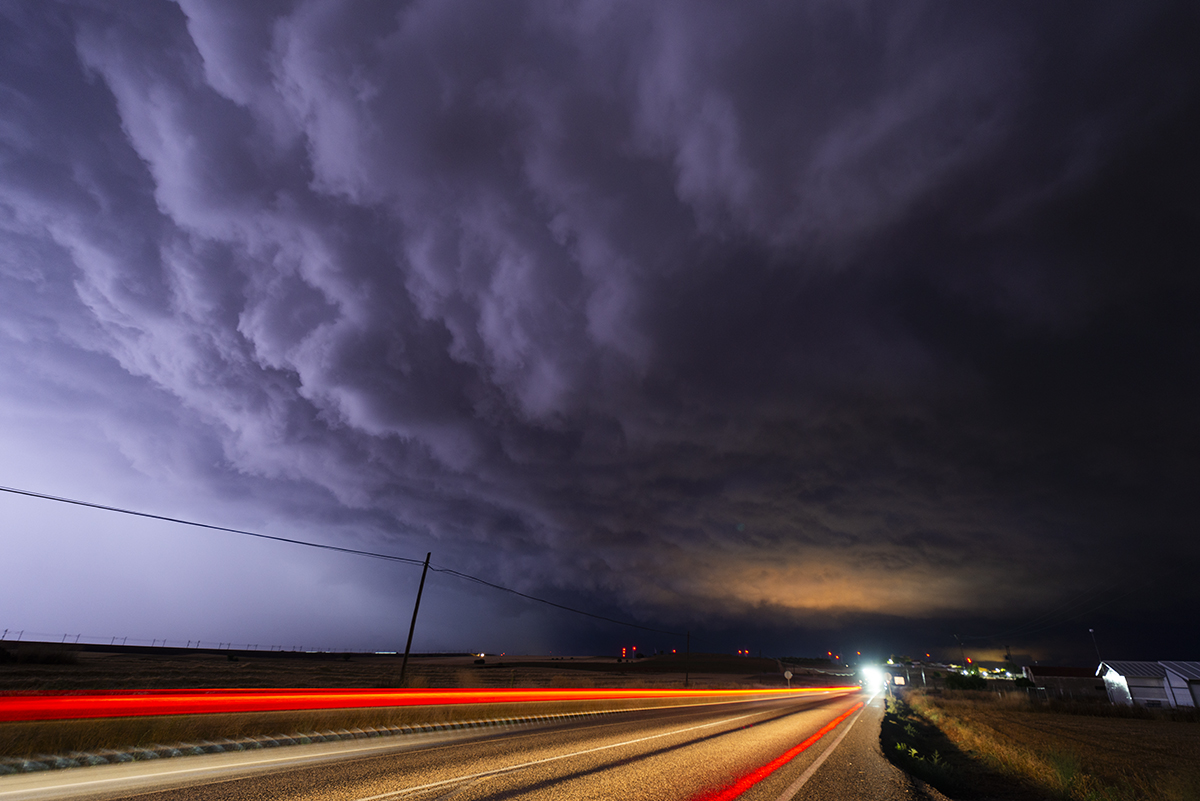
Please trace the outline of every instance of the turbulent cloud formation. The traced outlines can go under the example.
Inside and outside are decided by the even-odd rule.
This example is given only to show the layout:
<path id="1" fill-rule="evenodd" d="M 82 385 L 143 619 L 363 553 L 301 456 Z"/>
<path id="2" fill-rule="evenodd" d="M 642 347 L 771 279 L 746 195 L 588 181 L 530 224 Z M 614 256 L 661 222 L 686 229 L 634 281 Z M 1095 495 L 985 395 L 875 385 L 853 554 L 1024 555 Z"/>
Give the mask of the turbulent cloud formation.
<path id="1" fill-rule="evenodd" d="M 0 320 L 8 403 L 96 415 L 135 473 L 174 472 L 222 494 L 247 481 L 267 506 L 303 496 L 306 515 L 362 523 L 380 549 L 448 553 L 456 566 L 531 591 L 598 602 L 644 621 L 841 619 L 853 614 L 1017 616 L 1129 569 L 1166 573 L 1199 555 L 1185 523 L 1196 474 L 1197 100 L 1196 12 L 1188 3 L 979 5 L 487 2 L 177 2 L 138 6 L 102 3 L 5 5 L 0 54 Z"/>

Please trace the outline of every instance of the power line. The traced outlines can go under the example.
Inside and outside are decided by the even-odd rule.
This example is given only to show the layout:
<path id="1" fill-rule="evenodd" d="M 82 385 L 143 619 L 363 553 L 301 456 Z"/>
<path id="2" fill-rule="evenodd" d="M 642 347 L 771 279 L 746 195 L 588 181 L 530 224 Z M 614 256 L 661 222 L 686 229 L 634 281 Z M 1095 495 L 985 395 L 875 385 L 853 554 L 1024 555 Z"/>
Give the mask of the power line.
<path id="1" fill-rule="evenodd" d="M 308 547 L 420 566 L 424 564 L 422 560 L 266 534 L 161 515 L 4 486 L 0 486 L 0 491 L 30 497 L 184 525 Z M 627 627 L 674 636 L 685 636 L 681 633 L 657 629 L 592 613 L 534 596 L 449 568 L 430 565 L 429 569 L 450 575 L 562 610 Z"/>
<path id="2" fill-rule="evenodd" d="M 0 486 L 0 491 L 113 512 L 235 534 L 315 548 L 422 566 L 422 560 L 305 541 L 209 524 L 84 501 L 40 493 L 32 491 Z"/>

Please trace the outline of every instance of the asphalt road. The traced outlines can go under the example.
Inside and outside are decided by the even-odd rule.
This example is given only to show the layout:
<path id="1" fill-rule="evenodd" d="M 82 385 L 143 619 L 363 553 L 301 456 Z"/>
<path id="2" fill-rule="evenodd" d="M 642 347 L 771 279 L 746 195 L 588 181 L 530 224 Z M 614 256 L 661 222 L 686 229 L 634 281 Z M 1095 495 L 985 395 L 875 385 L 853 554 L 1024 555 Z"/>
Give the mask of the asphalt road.
<path id="1" fill-rule="evenodd" d="M 735 798 L 754 801 L 943 799 L 919 787 L 884 759 L 877 746 L 882 700 L 855 693 L 830 697 L 730 703 L 632 712 L 610 717 L 508 732 L 404 737 L 393 743 L 341 743 L 78 769 L 0 779 L 0 801 L 64 799 L 68 798 L 221 801 L 260 799 L 303 799 L 307 801 L 436 801 L 590 799 L 720 801 Z"/>

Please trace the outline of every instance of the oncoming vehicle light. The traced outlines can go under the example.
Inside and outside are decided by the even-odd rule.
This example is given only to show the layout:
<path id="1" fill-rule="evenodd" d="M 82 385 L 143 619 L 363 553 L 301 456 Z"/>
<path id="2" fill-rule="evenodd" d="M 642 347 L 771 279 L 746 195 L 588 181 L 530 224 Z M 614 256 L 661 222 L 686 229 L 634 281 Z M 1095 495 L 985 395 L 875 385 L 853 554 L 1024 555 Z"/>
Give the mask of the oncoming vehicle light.
<path id="1" fill-rule="evenodd" d="M 870 691 L 874 691 L 883 687 L 885 683 L 883 672 L 879 669 L 874 667 L 863 667 L 861 672 L 864 688 Z"/>

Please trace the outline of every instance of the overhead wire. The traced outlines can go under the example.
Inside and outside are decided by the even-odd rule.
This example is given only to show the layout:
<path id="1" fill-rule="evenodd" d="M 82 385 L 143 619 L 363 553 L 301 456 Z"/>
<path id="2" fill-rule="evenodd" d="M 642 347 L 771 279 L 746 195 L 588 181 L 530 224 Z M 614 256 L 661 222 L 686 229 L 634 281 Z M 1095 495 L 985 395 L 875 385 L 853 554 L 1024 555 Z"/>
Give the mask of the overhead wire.
<path id="1" fill-rule="evenodd" d="M 205 523 L 170 516 L 162 515 L 5 486 L 0 486 L 0 491 L 40 499 L 200 528 L 290 544 L 407 564 L 421 567 L 425 564 L 424 560 L 291 538 Z M 431 564 L 428 569 L 482 585 L 565 611 L 616 624 L 646 631 L 682 637 L 683 633 L 658 629 L 589 612 L 541 598 L 446 567 L 436 567 Z"/>
<path id="2" fill-rule="evenodd" d="M 195 527 L 315 548 L 422 566 L 423 560 L 397 556 L 295 539 L 221 526 L 112 506 L 4 486 L 0 486 L 0 491 L 85 507 Z"/>

